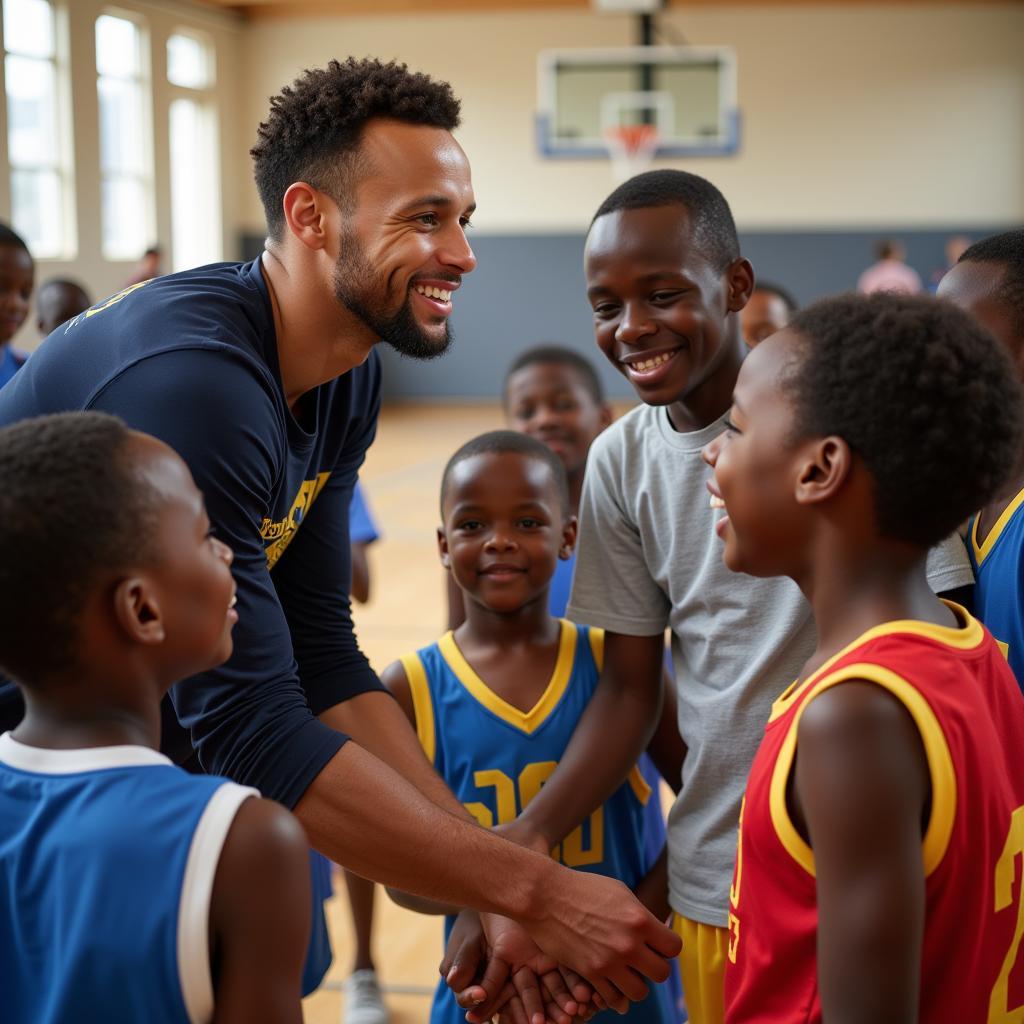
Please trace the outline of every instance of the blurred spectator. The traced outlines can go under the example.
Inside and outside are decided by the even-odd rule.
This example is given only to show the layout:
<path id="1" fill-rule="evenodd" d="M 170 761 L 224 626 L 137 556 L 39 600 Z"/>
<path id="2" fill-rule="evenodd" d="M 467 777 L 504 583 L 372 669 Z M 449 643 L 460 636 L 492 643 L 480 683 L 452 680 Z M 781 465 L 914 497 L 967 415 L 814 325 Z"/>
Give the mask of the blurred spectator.
<path id="1" fill-rule="evenodd" d="M 956 265 L 964 253 L 972 244 L 971 237 L 964 235 L 958 234 L 949 237 L 945 244 L 945 266 L 932 271 L 929 288 L 932 293 L 936 292 L 939 284 L 946 273 Z"/>
<path id="2" fill-rule="evenodd" d="M 61 325 L 72 319 L 92 305 L 92 300 L 82 286 L 73 280 L 55 278 L 48 280 L 39 287 L 36 300 L 37 316 L 37 324 L 40 334 L 44 338 Z"/>
<path id="3" fill-rule="evenodd" d="M 0 387 L 7 383 L 24 363 L 27 355 L 12 348 L 9 343 L 27 318 L 34 284 L 34 262 L 25 241 L 7 225 L 0 222 Z"/>
<path id="4" fill-rule="evenodd" d="M 768 282 L 758 282 L 749 301 L 741 313 L 741 322 L 744 339 L 748 347 L 752 348 L 769 336 L 786 326 L 799 307 L 793 296 L 785 288 Z"/>
<path id="5" fill-rule="evenodd" d="M 135 270 L 131 276 L 125 283 L 125 288 L 162 275 L 161 265 L 162 251 L 158 245 L 154 245 L 146 250 L 136 266 Z"/>
<path id="6" fill-rule="evenodd" d="M 905 249 L 898 240 L 883 240 L 876 245 L 877 262 L 863 272 L 858 281 L 857 290 L 862 293 L 887 292 L 905 294 L 915 294 L 924 290 L 918 273 L 905 264 Z"/>

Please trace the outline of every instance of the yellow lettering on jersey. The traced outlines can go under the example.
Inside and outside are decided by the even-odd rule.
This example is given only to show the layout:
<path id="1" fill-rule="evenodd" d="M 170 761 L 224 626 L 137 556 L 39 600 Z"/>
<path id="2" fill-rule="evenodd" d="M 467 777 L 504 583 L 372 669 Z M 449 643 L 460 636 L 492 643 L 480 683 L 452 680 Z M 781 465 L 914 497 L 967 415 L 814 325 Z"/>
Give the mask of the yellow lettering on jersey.
<path id="1" fill-rule="evenodd" d="M 1024 1006 L 1009 1007 L 1009 982 L 1011 973 L 1017 962 L 1021 942 L 1024 937 L 1024 900 L 1021 895 L 1024 888 L 1024 874 L 1017 886 L 1016 925 L 1014 934 L 995 985 L 991 991 L 987 1024 L 1022 1024 L 1024 1020 Z M 1017 859 L 1024 855 L 1024 805 L 1013 811 L 1010 827 L 1003 850 L 996 864 L 994 910 L 999 913 L 1012 907 L 1014 882 L 1018 879 Z"/>
<path id="2" fill-rule="evenodd" d="M 494 827 L 494 818 L 492 812 L 487 806 L 479 802 L 468 802 L 463 805 L 469 813 L 473 816 L 482 827 L 489 829 Z"/>
<path id="3" fill-rule="evenodd" d="M 497 818 L 485 803 L 471 802 L 463 804 L 482 826 L 489 828 L 513 821 L 517 815 L 517 793 L 519 810 L 526 808 L 557 768 L 557 761 L 528 763 L 519 774 L 518 780 L 514 780 L 501 770 L 495 769 L 474 772 L 474 784 L 480 788 L 494 788 Z M 587 822 L 573 830 L 560 845 L 552 849 L 551 855 L 567 866 L 576 867 L 600 863 L 604 858 L 603 807 L 599 807 L 590 816 Z M 588 836 L 585 842 L 585 828 Z"/>
<path id="4" fill-rule="evenodd" d="M 508 824 L 517 817 L 516 806 L 515 786 L 512 780 L 502 771 L 494 769 L 474 772 L 474 784 L 479 788 L 493 787 L 495 791 L 498 824 Z"/>
<path id="5" fill-rule="evenodd" d="M 737 850 L 733 881 L 730 888 L 730 901 L 731 907 L 738 910 L 740 898 L 742 879 L 743 819 L 745 807 L 745 795 L 741 803 L 737 835 Z M 730 910 L 728 918 L 729 944 L 727 952 L 730 962 L 735 963 L 738 949 L 740 924 L 740 918 Z"/>
<path id="6" fill-rule="evenodd" d="M 109 298 L 104 302 L 85 311 L 84 316 L 88 318 L 100 313 L 118 303 L 128 296 L 132 292 L 148 284 L 151 279 L 130 286 L 117 293 Z"/>
<path id="7" fill-rule="evenodd" d="M 994 638 L 998 647 L 1003 655 L 1004 659 L 1008 659 L 1009 649 L 1009 645 L 1002 641 L 997 638 Z"/>
<path id="8" fill-rule="evenodd" d="M 323 489 L 330 476 L 330 472 L 322 472 L 313 479 L 304 481 L 301 485 L 287 517 L 279 521 L 273 521 L 268 516 L 264 518 L 260 528 L 260 533 L 265 545 L 268 569 L 272 569 L 290 543 L 316 498 Z"/>

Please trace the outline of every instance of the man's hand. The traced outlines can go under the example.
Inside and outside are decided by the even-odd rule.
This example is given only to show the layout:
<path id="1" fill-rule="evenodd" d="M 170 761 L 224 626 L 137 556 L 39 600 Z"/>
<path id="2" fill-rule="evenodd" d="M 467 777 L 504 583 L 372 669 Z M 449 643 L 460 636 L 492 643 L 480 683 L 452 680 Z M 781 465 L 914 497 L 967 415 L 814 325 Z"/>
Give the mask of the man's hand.
<path id="1" fill-rule="evenodd" d="M 480 1022 L 489 1020 L 500 1010 L 512 1024 L 571 1024 L 581 1016 L 587 1019 L 595 1010 L 584 1004 L 593 996 L 590 988 L 574 973 L 560 971 L 554 961 L 543 953 L 522 929 L 513 922 L 495 915 L 486 915 L 483 922 L 473 911 L 463 911 L 455 923 L 441 968 L 442 975 L 456 993 L 458 1003 L 470 1012 L 468 1020 Z"/>

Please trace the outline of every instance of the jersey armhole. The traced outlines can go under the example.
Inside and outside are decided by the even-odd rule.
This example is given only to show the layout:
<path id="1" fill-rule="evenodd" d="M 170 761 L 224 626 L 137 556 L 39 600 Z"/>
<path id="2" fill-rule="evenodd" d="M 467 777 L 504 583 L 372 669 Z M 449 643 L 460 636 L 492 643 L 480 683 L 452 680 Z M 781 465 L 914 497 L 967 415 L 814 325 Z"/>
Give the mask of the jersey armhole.
<path id="1" fill-rule="evenodd" d="M 400 660 L 405 672 L 412 696 L 417 736 L 426 755 L 433 765 L 436 760 L 436 741 L 433 708 L 429 685 L 422 662 L 418 655 L 414 653 L 401 656 Z"/>
<path id="2" fill-rule="evenodd" d="M 214 995 L 209 946 L 209 916 L 214 880 L 220 857 L 228 832 L 241 805 L 249 798 L 260 796 L 257 790 L 226 782 L 216 790 L 204 809 L 194 832 L 185 867 L 179 905 L 176 947 L 180 985 L 187 1015 L 191 1024 L 207 1024 L 213 1018 Z"/>
<path id="3" fill-rule="evenodd" d="M 793 859 L 813 877 L 816 873 L 813 852 L 791 821 L 786 802 L 786 791 L 795 756 L 800 718 L 812 700 L 826 689 L 850 680 L 863 680 L 876 684 L 890 693 L 904 706 L 915 722 L 925 750 L 931 784 L 931 812 L 922 842 L 923 865 L 926 878 L 939 866 L 948 848 L 956 813 L 957 799 L 956 776 L 947 740 L 935 714 L 925 697 L 909 682 L 894 672 L 877 664 L 861 663 L 846 666 L 816 683 L 800 707 L 791 723 L 772 772 L 769 797 L 771 819 L 780 842 Z"/>

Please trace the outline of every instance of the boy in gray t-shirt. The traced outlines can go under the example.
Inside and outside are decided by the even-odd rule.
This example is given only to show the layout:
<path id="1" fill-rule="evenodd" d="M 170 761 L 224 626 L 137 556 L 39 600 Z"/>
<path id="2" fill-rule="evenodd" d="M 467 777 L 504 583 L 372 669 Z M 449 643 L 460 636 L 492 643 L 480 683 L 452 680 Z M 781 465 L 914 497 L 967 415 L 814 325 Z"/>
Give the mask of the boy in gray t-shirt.
<path id="1" fill-rule="evenodd" d="M 699 453 L 721 430 L 744 353 L 739 317 L 755 283 L 751 264 L 741 257 L 732 215 L 723 196 L 708 181 L 684 172 L 668 170 L 637 175 L 610 195 L 594 219 L 587 242 L 585 269 L 598 346 L 631 383 L 644 403 L 604 432 L 591 448 L 581 505 L 579 554 L 568 616 L 606 629 L 605 667 L 600 686 L 555 774 L 519 820 L 520 841 L 551 847 L 617 786 L 646 741 L 656 719 L 664 629 L 670 626 L 681 734 L 686 744 L 681 793 L 670 815 L 669 883 L 677 930 L 683 938 L 682 971 L 690 1018 L 696 1024 L 721 1022 L 728 899 L 742 790 L 774 698 L 791 683 L 817 644 L 809 607 L 792 581 L 735 576 L 724 567 L 706 485 L 709 472 Z M 956 536 L 931 553 L 928 576 L 935 591 L 950 592 L 972 583 L 964 548 Z"/>

